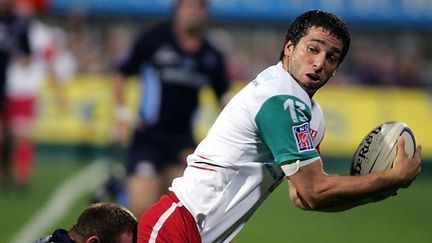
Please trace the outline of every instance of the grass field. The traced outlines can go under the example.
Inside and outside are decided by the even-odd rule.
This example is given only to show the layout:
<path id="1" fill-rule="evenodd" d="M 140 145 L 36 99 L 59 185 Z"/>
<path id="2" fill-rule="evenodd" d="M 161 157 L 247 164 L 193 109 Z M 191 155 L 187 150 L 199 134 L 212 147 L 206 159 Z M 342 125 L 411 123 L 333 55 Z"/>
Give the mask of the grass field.
<path id="1" fill-rule="evenodd" d="M 261 207 L 234 241 L 238 243 L 261 242 L 273 243 L 282 242 L 356 242 L 401 243 L 432 242 L 432 209 L 429 205 L 432 200 L 432 161 L 425 161 L 422 173 L 409 189 L 401 190 L 398 196 L 379 203 L 367 205 L 344 212 L 336 213 L 324 213 L 301 211 L 291 204 L 287 195 L 287 187 L 284 182 Z M 59 185 L 79 174 L 88 165 L 88 161 L 72 162 L 58 161 L 54 159 L 40 158 L 37 164 L 32 187 L 25 191 L 0 192 L 0 243 L 8 243 L 21 232 L 23 228 L 46 204 L 50 199 L 51 194 L 57 190 Z M 56 227 L 69 228 L 79 214 L 88 204 L 90 200 L 89 193 L 84 193 L 71 201 L 72 205 L 63 216 L 61 210 L 52 212 L 51 216 L 62 215 L 59 219 L 48 225 L 38 225 L 40 232 L 32 232 L 38 237 L 48 234 Z M 340 166 L 329 165 L 328 171 L 341 173 L 348 168 L 338 162 Z"/>

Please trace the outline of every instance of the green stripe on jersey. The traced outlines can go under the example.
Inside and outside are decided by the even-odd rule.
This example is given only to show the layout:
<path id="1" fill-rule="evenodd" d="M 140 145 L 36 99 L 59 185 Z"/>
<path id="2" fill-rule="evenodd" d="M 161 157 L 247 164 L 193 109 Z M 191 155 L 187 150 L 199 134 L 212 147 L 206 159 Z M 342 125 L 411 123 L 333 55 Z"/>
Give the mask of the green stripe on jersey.
<path id="1" fill-rule="evenodd" d="M 313 145 L 313 141 L 308 132 L 300 135 L 308 135 L 305 137 L 310 138 L 305 143 L 299 144 L 299 132 L 293 131 L 298 128 L 309 128 L 309 123 L 311 119 L 311 110 L 304 102 L 295 96 L 283 95 L 278 95 L 270 98 L 264 102 L 256 116 L 255 119 L 259 132 L 271 151 L 276 162 L 281 165 L 297 161 L 298 160 L 304 160 L 319 156 Z"/>

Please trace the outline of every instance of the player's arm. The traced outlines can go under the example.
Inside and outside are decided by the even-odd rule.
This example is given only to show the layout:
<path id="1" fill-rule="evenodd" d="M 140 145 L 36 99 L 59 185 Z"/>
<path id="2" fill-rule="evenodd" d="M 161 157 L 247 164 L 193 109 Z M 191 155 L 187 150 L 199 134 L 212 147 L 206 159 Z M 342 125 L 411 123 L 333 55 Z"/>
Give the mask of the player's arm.
<path id="1" fill-rule="evenodd" d="M 113 81 L 114 94 L 116 107 L 115 110 L 115 116 L 116 124 L 115 130 L 117 139 L 123 142 L 127 139 L 131 121 L 132 117 L 132 113 L 129 108 L 126 104 L 125 99 L 125 82 L 126 76 L 119 72 L 114 74 Z"/>
<path id="2" fill-rule="evenodd" d="M 211 78 L 211 85 L 214 92 L 219 103 L 220 107 L 224 107 L 228 102 L 230 98 L 229 90 L 230 88 L 230 82 L 231 82 L 227 69 L 227 63 L 224 56 L 220 53 L 218 53 L 217 58 L 217 64 L 214 69 L 209 74 Z"/>
<path id="3" fill-rule="evenodd" d="M 324 172 L 322 162 L 319 158 L 314 162 L 299 168 L 297 172 L 292 175 L 288 176 L 291 200 L 299 207 L 306 210 L 329 211 L 340 211 L 368 203 L 381 200 L 387 196 L 392 194 L 402 187 L 408 187 L 419 173 L 420 169 L 421 147 L 419 146 L 413 158 L 409 158 L 404 149 L 404 143 L 403 139 L 399 139 L 397 156 L 392 169 L 386 171 L 373 173 L 361 176 L 330 175 Z"/>
<path id="4" fill-rule="evenodd" d="M 124 89 L 124 84 L 127 78 L 138 73 L 141 66 L 143 62 L 148 55 L 145 43 L 148 38 L 146 35 L 142 34 L 136 39 L 128 51 L 127 55 L 117 65 L 113 79 L 114 83 L 114 94 L 115 100 L 117 107 L 121 107 L 125 106 Z"/>
<path id="5" fill-rule="evenodd" d="M 125 98 L 125 83 L 128 78 L 138 73 L 142 65 L 151 55 L 153 49 L 153 43 L 152 39 L 156 39 L 146 32 L 144 32 L 139 35 L 130 48 L 125 58 L 118 63 L 116 72 L 113 77 L 113 83 L 114 95 L 116 107 L 115 111 L 116 127 L 116 132 L 117 138 L 121 141 L 126 141 L 132 120 L 132 113 L 129 107 L 127 106 Z"/>
<path id="6" fill-rule="evenodd" d="M 386 199 L 388 197 L 397 195 L 397 192 L 389 192 L 376 197 L 372 197 L 364 199 L 337 205 L 330 207 L 322 208 L 316 211 L 334 212 L 337 212 L 346 210 L 365 204 L 369 203 L 376 202 Z M 308 210 L 309 209 L 303 201 L 301 197 L 298 193 L 297 190 L 293 184 L 290 180 L 287 180 L 288 185 L 289 189 L 289 193 L 291 201 L 299 208 L 306 210 Z"/>
<path id="7" fill-rule="evenodd" d="M 127 59 L 122 62 L 113 76 L 113 92 L 115 104 L 115 109 L 114 113 L 116 125 L 116 136 L 119 141 L 126 141 L 131 123 L 132 113 L 129 107 L 127 106 L 125 96 L 125 83 L 129 76 L 137 72 L 135 68 L 136 64 L 135 59 L 136 54 L 134 48 L 130 49 L 130 54 Z"/>
<path id="8" fill-rule="evenodd" d="M 30 40 L 30 30 L 29 32 L 30 23 L 27 19 L 17 16 L 17 18 L 13 24 L 14 26 L 14 31 L 16 35 L 16 40 L 15 38 L 16 43 L 17 53 L 15 53 L 19 55 L 16 56 L 17 60 L 23 67 L 27 67 L 31 64 L 32 60 L 31 56 L 32 52 Z"/>
<path id="9" fill-rule="evenodd" d="M 114 75 L 113 79 L 114 83 L 114 92 L 115 102 L 118 108 L 119 107 L 125 106 L 124 90 L 125 85 L 124 85 L 126 77 L 125 76 L 125 75 L 119 72 L 115 74 Z"/>

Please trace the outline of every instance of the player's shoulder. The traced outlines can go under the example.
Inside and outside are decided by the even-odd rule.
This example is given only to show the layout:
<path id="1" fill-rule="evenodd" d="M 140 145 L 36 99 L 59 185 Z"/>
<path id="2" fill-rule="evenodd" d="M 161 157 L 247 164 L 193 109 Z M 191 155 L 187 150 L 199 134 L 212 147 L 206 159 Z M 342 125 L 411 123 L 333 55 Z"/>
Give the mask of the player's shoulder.
<path id="1" fill-rule="evenodd" d="M 48 243 L 52 242 L 51 240 L 51 236 L 48 236 L 44 237 L 34 241 L 33 243 Z"/>
<path id="2" fill-rule="evenodd" d="M 172 23 L 168 22 L 164 21 L 166 22 L 161 22 L 153 25 L 149 27 L 144 27 L 141 31 L 138 38 L 141 41 L 146 42 L 151 41 L 155 41 L 160 42 L 161 40 L 168 39 L 173 39 L 172 28 Z"/>
<path id="3" fill-rule="evenodd" d="M 259 73 L 256 77 L 251 83 L 257 88 L 275 87 L 283 82 L 284 76 L 277 64 L 268 67 Z"/>
<path id="4" fill-rule="evenodd" d="M 322 108 L 321 107 L 318 102 L 313 99 L 311 99 L 311 106 L 312 110 L 313 110 L 317 113 L 323 114 Z"/>
<path id="5" fill-rule="evenodd" d="M 318 141 L 321 141 L 324 134 L 324 114 L 321 107 L 315 100 L 311 100 L 311 112 L 312 118 L 310 122 L 312 136 L 315 140 L 318 134 Z M 319 145 L 319 142 L 315 143 Z"/>
<path id="6" fill-rule="evenodd" d="M 271 66 L 267 68 L 257 75 L 257 77 L 251 82 L 255 90 L 258 95 L 265 95 L 270 96 L 277 95 L 292 96 L 304 101 L 310 105 L 310 98 L 306 93 L 297 83 L 292 77 L 282 66 L 281 61 L 275 65 Z"/>

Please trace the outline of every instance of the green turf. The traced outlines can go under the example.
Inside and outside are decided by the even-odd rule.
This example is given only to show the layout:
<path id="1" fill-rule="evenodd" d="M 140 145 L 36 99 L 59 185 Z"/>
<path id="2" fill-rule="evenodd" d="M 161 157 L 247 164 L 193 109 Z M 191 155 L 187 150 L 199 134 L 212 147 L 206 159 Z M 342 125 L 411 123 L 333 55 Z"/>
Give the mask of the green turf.
<path id="1" fill-rule="evenodd" d="M 59 221 L 55 223 L 55 227 L 52 228 L 48 227 L 41 235 L 43 236 L 50 235 L 55 229 L 60 228 L 67 229 L 71 228 L 76 221 L 79 214 L 88 206 L 89 206 L 90 199 L 90 195 L 89 194 L 85 194 L 80 198 L 74 206 L 74 207 L 70 209 L 66 215 Z"/>
<path id="2" fill-rule="evenodd" d="M 381 202 L 362 206 L 348 211 L 336 213 L 327 213 L 304 211 L 298 209 L 290 203 L 286 192 L 287 188 L 286 184 L 281 185 L 256 213 L 238 236 L 235 242 L 291 242 L 295 243 L 314 242 L 364 242 L 397 243 L 432 242 L 432 208 L 428 205 L 432 198 L 431 189 L 432 179 L 419 179 L 408 189 L 400 191 L 399 195 Z"/>
<path id="3" fill-rule="evenodd" d="M 432 164 L 428 161 L 422 173 L 410 188 L 400 190 L 398 196 L 389 198 L 380 202 L 361 206 L 344 212 L 330 213 L 303 211 L 297 208 L 289 201 L 287 185 L 284 181 L 275 192 L 265 201 L 245 227 L 235 239 L 235 243 L 260 242 L 277 243 L 281 242 L 300 243 L 310 242 L 329 243 L 339 242 L 362 243 L 366 242 L 373 243 L 423 243 L 432 242 L 432 208 L 429 204 L 432 200 Z M 332 168 L 335 172 L 347 169 L 343 166 L 338 169 Z"/>
<path id="4" fill-rule="evenodd" d="M 41 208 L 54 190 L 59 184 L 74 173 L 80 170 L 84 166 L 80 163 L 70 163 L 62 161 L 57 163 L 56 161 L 37 161 L 33 177 L 31 186 L 24 189 L 13 188 L 13 187 L 6 191 L 0 191 L 0 242 L 8 242 L 14 233 L 17 232 L 36 211 Z"/>
<path id="5" fill-rule="evenodd" d="M 295 207 L 289 200 L 285 182 L 275 191 L 256 213 L 235 240 L 236 243 L 263 242 L 273 243 L 282 242 L 357 242 L 402 243 L 431 242 L 432 236 L 432 207 L 428 206 L 432 199 L 432 164 L 429 160 L 421 174 L 411 187 L 400 191 L 399 195 L 381 202 L 364 206 L 340 213 L 324 213 L 303 211 Z M 58 184 L 83 168 L 84 163 L 55 162 L 51 158 L 50 161 L 38 161 L 32 186 L 28 191 L 0 192 L 0 243 L 8 243 L 13 234 L 19 230 L 35 211 L 39 210 Z M 70 228 L 79 214 L 89 203 L 89 195 L 84 195 L 68 212 L 64 218 L 55 224 L 58 227 Z M 336 159 L 336 164 L 331 164 L 329 170 L 336 172 L 348 170 L 345 165 Z M 51 232 L 53 228 L 48 227 L 42 236 Z"/>

